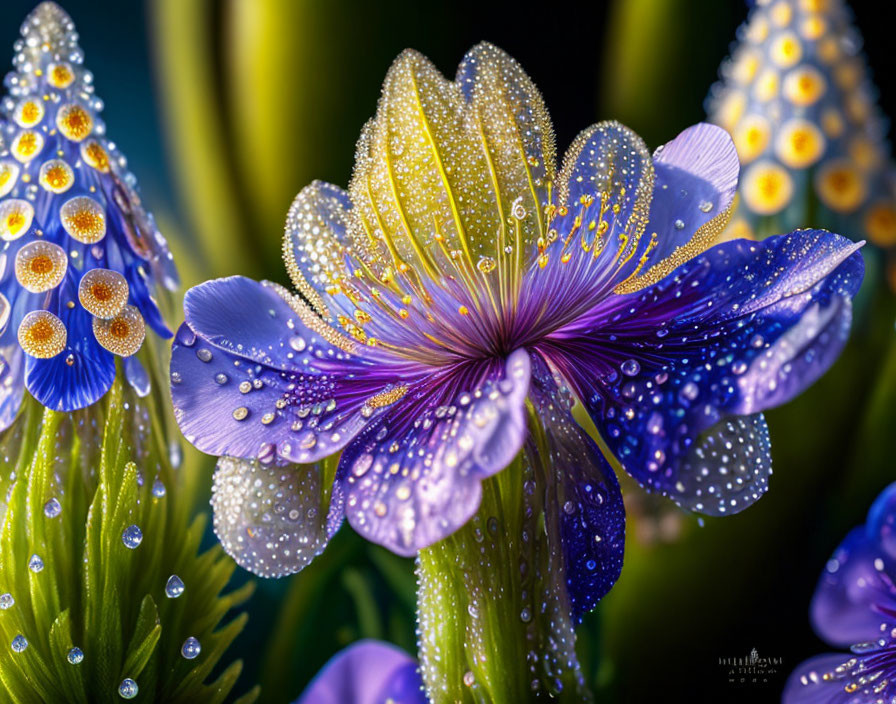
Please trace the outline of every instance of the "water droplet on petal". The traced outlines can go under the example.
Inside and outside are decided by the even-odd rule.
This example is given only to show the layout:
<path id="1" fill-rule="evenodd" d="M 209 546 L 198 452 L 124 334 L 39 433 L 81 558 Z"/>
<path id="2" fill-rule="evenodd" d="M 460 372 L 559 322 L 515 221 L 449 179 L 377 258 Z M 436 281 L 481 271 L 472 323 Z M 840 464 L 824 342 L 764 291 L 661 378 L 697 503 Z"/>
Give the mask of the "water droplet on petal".
<path id="1" fill-rule="evenodd" d="M 0 609 L 6 610 L 12 607 L 15 603 L 15 601 L 11 594 L 7 592 L 0 595 Z"/>
<path id="2" fill-rule="evenodd" d="M 42 560 L 38 554 L 33 554 L 29 560 L 28 566 L 33 572 L 38 573 L 44 568 L 44 564 Z"/>
<path id="3" fill-rule="evenodd" d="M 156 478 L 153 483 L 152 488 L 152 493 L 155 498 L 163 498 L 166 494 L 166 489 L 164 483 L 158 478 Z"/>
<path id="4" fill-rule="evenodd" d="M 678 219 L 674 221 L 674 227 L 678 230 L 683 230 L 685 226 L 685 223 L 680 219 Z"/>
<path id="5" fill-rule="evenodd" d="M 463 680 L 464 684 L 468 687 L 472 687 L 475 683 L 475 677 L 472 671 L 467 670 L 463 676 Z"/>
<path id="6" fill-rule="evenodd" d="M 623 373 L 628 376 L 634 376 L 638 374 L 640 370 L 640 364 L 636 360 L 632 359 L 628 359 L 621 364 L 621 369 Z"/>
<path id="7" fill-rule="evenodd" d="M 23 635 L 19 634 L 15 636 L 11 643 L 11 647 L 14 652 L 19 653 L 23 652 L 27 648 L 29 644 L 26 638 Z"/>
<path id="8" fill-rule="evenodd" d="M 75 665 L 80 663 L 83 661 L 84 655 L 81 649 L 77 647 L 72 647 L 68 652 L 66 658 L 69 663 Z"/>

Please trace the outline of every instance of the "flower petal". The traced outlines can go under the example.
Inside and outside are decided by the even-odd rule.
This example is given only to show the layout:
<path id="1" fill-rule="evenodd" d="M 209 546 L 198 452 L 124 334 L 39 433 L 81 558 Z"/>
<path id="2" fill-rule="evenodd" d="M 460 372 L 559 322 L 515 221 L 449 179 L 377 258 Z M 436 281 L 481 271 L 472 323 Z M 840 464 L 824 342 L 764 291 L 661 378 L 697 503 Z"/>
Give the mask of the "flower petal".
<path id="1" fill-rule="evenodd" d="M 554 182 L 556 151 L 550 118 L 539 91 L 520 65 L 510 56 L 494 45 L 483 41 L 467 52 L 458 69 L 456 80 L 468 105 L 465 115 L 467 132 L 473 142 L 479 144 L 479 150 L 490 166 L 492 186 L 487 198 L 494 198 L 505 222 L 509 215 L 519 224 L 521 244 L 526 250 L 526 256 L 532 257 L 535 243 L 544 232 L 543 216 L 545 203 L 549 201 L 548 186 Z M 504 263 L 500 243 L 490 242 L 490 248 L 495 248 L 499 262 Z"/>
<path id="2" fill-rule="evenodd" d="M 225 551 L 242 567 L 261 577 L 279 577 L 300 571 L 319 554 L 342 523 L 343 513 L 342 499 L 337 485 L 334 492 L 335 461 L 325 461 L 315 465 L 293 466 L 262 465 L 257 461 L 223 457 L 218 462 L 213 482 L 211 503 L 214 514 L 214 530 Z"/>
<path id="3" fill-rule="evenodd" d="M 558 529 L 559 542 L 562 546 L 565 578 L 572 618 L 577 623 L 614 585 L 622 570 L 625 536 L 625 510 L 615 473 L 593 441 L 575 421 L 570 413 L 571 399 L 567 389 L 559 387 L 542 359 L 538 356 L 533 366 L 532 399 L 535 410 L 543 425 L 543 436 L 533 432 L 535 443 L 527 445 L 527 453 L 533 465 L 541 468 L 540 475 L 545 477 L 545 519 L 548 532 Z"/>
<path id="4" fill-rule="evenodd" d="M 105 394 L 111 387 L 115 377 L 116 367 L 113 355 L 99 344 L 93 332 L 93 317 L 81 306 L 68 307 L 67 302 L 77 300 L 77 286 L 74 272 L 68 271 L 65 281 L 54 295 L 52 309 L 65 326 L 67 332 L 65 348 L 56 356 L 46 359 L 39 359 L 25 355 L 25 384 L 30 393 L 44 406 L 53 410 L 69 412 L 91 405 Z"/>
<path id="5" fill-rule="evenodd" d="M 810 610 L 814 627 L 821 637 L 833 645 L 848 646 L 856 643 L 876 640 L 880 635 L 879 627 L 882 622 L 896 617 L 896 557 L 893 553 L 893 526 L 896 521 L 896 484 L 892 484 L 881 494 L 871 507 L 866 525 L 852 530 L 841 543 L 828 562 L 817 586 Z"/>
<path id="6" fill-rule="evenodd" d="M 699 510 L 714 513 L 741 510 L 761 492 L 744 493 L 738 502 L 701 502 L 681 492 L 696 490 L 701 485 L 682 476 L 704 459 L 692 454 L 694 444 L 703 433 L 729 443 L 738 428 L 718 424 L 738 415 L 751 415 L 790 400 L 825 372 L 844 346 L 851 318 L 851 300 L 861 280 L 864 265 L 855 245 L 842 237 L 821 231 L 801 231 L 759 242 L 735 241 L 720 244 L 678 268 L 674 274 L 639 293 L 612 297 L 578 320 L 553 334 L 540 347 L 573 386 L 623 467 L 642 483 Z M 749 456 L 758 457 L 764 444 L 762 427 L 755 421 L 740 426 L 758 447 L 742 446 Z M 764 478 L 745 467 L 744 488 Z"/>
<path id="7" fill-rule="evenodd" d="M 338 187 L 321 181 L 315 181 L 301 191 L 292 203 L 287 218 L 283 250 L 286 267 L 297 290 L 308 300 L 315 311 L 325 320 L 332 321 L 338 313 L 352 315 L 355 306 L 347 295 L 354 269 L 349 253 L 351 245 L 347 233 L 352 205 L 347 193 Z"/>
<path id="8" fill-rule="evenodd" d="M 866 692 L 856 692 L 850 695 L 845 692 L 844 687 L 850 680 L 846 671 L 835 677 L 831 675 L 850 660 L 850 655 L 845 653 L 831 653 L 816 656 L 805 661 L 796 668 L 789 677 L 782 696 L 782 704 L 863 704 L 878 701 L 877 697 L 865 698 Z"/>
<path id="9" fill-rule="evenodd" d="M 557 197 L 557 207 L 549 210 L 552 218 L 548 224 L 549 231 L 539 244 L 539 255 L 529 268 L 521 292 L 520 308 L 523 313 L 521 324 L 537 330 L 554 329 L 578 317 L 638 270 L 651 246 L 651 237 L 645 235 L 654 181 L 653 160 L 643 141 L 632 131 L 616 122 L 603 122 L 595 125 L 581 133 L 567 152 L 558 180 L 561 189 Z"/>
<path id="10" fill-rule="evenodd" d="M 660 280 L 682 264 L 715 244 L 730 217 L 729 209 L 736 191 L 740 166 L 734 143 L 726 131 L 718 126 L 701 123 L 686 129 L 673 140 L 655 151 L 653 160 L 656 177 L 646 232 L 657 234 L 655 246 L 649 253 L 641 272 L 621 286 L 624 292 L 637 291 Z"/>
<path id="11" fill-rule="evenodd" d="M 388 701 L 397 704 L 426 704 L 427 699 L 423 690 L 423 684 L 414 659 L 394 646 L 371 640 L 361 640 L 341 651 L 328 661 L 295 704 L 381 704 Z"/>
<path id="12" fill-rule="evenodd" d="M 771 448 L 767 424 L 762 413 L 749 416 L 737 416 L 725 418 L 701 433 L 682 458 L 673 497 L 682 507 L 709 515 L 723 515 L 737 512 L 754 503 L 767 491 L 769 478 L 772 473 Z"/>
<path id="13" fill-rule="evenodd" d="M 268 458 L 275 453 L 289 462 L 312 463 L 340 449 L 389 405 L 402 396 L 420 371 L 408 363 L 386 358 L 365 347 L 363 358 L 353 353 L 356 346 L 340 338 L 312 313 L 309 328 L 291 304 L 300 305 L 285 290 L 272 284 L 261 284 L 238 276 L 206 283 L 189 291 L 186 300 L 187 321 L 179 330 L 172 350 L 171 387 L 177 421 L 188 440 L 205 453 L 246 458 Z"/>
<path id="14" fill-rule="evenodd" d="M 451 370 L 428 379 L 355 440 L 344 452 L 337 477 L 346 495 L 346 512 L 351 525 L 367 539 L 385 546 L 397 554 L 409 556 L 454 532 L 474 514 L 480 502 L 482 480 L 506 467 L 520 449 L 526 434 L 525 401 L 530 379 L 529 353 L 521 349 L 511 354 L 502 368 L 491 365 L 483 368 Z"/>

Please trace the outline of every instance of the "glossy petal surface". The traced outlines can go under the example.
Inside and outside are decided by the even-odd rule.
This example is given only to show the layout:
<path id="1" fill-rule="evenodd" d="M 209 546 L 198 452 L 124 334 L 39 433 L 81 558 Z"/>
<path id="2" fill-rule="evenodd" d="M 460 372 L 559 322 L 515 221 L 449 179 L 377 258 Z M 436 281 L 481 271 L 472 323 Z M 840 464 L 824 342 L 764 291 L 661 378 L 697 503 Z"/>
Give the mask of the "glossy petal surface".
<path id="1" fill-rule="evenodd" d="M 356 355 L 354 345 L 337 336 L 319 320 L 315 323 L 300 301 L 273 284 L 262 284 L 240 277 L 212 281 L 190 290 L 186 302 L 188 321 L 179 331 L 172 352 L 172 392 L 176 416 L 184 434 L 203 452 L 246 458 L 279 456 L 291 462 L 310 463 L 341 449 L 367 424 L 404 393 L 398 379 L 413 380 L 414 370 L 378 360 L 372 352 L 367 358 Z M 309 319 L 314 329 L 302 322 Z"/>
<path id="2" fill-rule="evenodd" d="M 545 474 L 545 513 L 549 532 L 556 526 L 562 547 L 566 587 L 573 621 L 577 623 L 586 612 L 591 611 L 617 580 L 622 569 L 625 537 L 625 512 L 619 487 L 614 471 L 591 439 L 575 421 L 570 412 L 572 400 L 567 390 L 558 385 L 542 360 L 537 359 L 533 376 L 532 398 L 535 410 L 543 427 L 542 445 L 537 442 L 528 450 L 532 455 L 530 461 L 540 466 Z"/>
<path id="3" fill-rule="evenodd" d="M 346 513 L 353 527 L 365 537 L 403 555 L 411 555 L 452 533 L 474 514 L 479 504 L 482 480 L 507 466 L 522 446 L 526 433 L 524 405 L 530 380 L 530 364 L 527 351 L 519 349 L 501 366 L 453 370 L 430 378 L 357 438 L 343 454 L 337 479 L 346 495 Z"/>
<path id="4" fill-rule="evenodd" d="M 427 699 L 423 691 L 415 660 L 399 649 L 388 644 L 365 639 L 356 643 L 338 653 L 325 665 L 295 704 L 382 704 L 387 701 L 396 704 L 427 704 Z"/>
<path id="5" fill-rule="evenodd" d="M 682 485 L 696 487 L 682 476 L 682 461 L 689 456 L 699 437 L 730 416 L 753 414 L 791 399 L 826 371 L 845 343 L 851 318 L 851 301 L 863 274 L 862 258 L 846 239 L 821 231 L 803 231 L 757 243 L 745 241 L 726 242 L 689 261 L 668 277 L 641 292 L 611 297 L 579 320 L 555 332 L 538 346 L 559 369 L 584 401 L 602 434 L 627 471 L 649 487 L 679 498 L 697 508 L 693 496 L 684 499 Z M 740 510 L 759 497 L 757 492 L 723 508 L 729 512 Z M 762 432 L 745 426 L 745 430 L 762 446 Z M 703 504 L 703 511 L 722 512 L 723 506 Z"/>

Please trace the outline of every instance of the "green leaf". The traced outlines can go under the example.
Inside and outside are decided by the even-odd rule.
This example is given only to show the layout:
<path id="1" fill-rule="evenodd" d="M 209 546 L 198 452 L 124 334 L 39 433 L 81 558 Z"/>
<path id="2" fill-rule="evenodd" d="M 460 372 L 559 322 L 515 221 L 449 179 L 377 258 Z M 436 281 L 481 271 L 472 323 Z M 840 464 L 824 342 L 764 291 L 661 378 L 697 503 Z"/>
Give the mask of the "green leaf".
<path id="1" fill-rule="evenodd" d="M 219 662 L 247 621 L 244 613 L 223 624 L 225 616 L 249 598 L 254 583 L 225 593 L 235 565 L 218 546 L 200 553 L 206 516 L 191 517 L 200 485 L 193 476 L 171 464 L 164 381 L 157 377 L 153 394 L 143 400 L 117 382 L 103 400 L 86 410 L 70 414 L 51 412 L 28 397 L 14 426 L 0 438 L 0 454 L 9 470 L 0 479 L 7 501 L 0 505 L 0 594 L 9 593 L 15 603 L 0 612 L 0 702 L 121 702 L 117 689 L 125 676 L 135 680 L 140 688 L 135 701 L 225 702 L 235 687 L 243 665 L 239 661 L 220 669 Z M 180 650 L 187 637 L 196 637 L 202 646 L 198 658 L 186 660 Z M 186 584 L 182 595 L 171 599 L 164 588 L 173 574 Z M 144 536 L 137 546 L 125 544 L 121 535 L 131 526 L 138 526 Z M 29 646 L 17 653 L 8 645 L 21 633 Z M 83 660 L 75 665 L 66 658 L 73 646 L 83 650 Z M 44 567 L 38 571 L 28 568 L 32 555 L 39 555 Z M 49 500 L 59 501 L 61 513 L 44 512 Z M 243 701 L 252 701 L 258 693 L 253 689 Z M 157 481 L 166 489 L 152 491 Z"/>

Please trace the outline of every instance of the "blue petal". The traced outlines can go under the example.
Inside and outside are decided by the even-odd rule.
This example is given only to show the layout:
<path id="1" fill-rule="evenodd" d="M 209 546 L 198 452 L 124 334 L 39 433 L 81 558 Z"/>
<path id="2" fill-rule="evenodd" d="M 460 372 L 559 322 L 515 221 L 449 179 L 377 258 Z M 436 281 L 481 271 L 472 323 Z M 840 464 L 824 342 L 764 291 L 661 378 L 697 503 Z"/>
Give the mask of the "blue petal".
<path id="1" fill-rule="evenodd" d="M 581 133 L 570 148 L 558 178 L 561 188 L 558 196 L 556 214 L 549 222 L 552 235 L 544 246 L 544 253 L 529 267 L 520 295 L 519 308 L 524 311 L 540 310 L 545 322 L 537 321 L 532 325 L 548 324 L 556 327 L 588 310 L 634 272 L 648 248 L 651 238 L 645 231 L 654 181 L 652 158 L 640 137 L 619 123 L 605 122 L 593 126 Z"/>
<path id="2" fill-rule="evenodd" d="M 853 242 L 824 231 L 801 231 L 759 242 L 735 241 L 721 244 L 688 262 L 657 284 L 636 294 L 613 296 L 574 323 L 554 333 L 541 347 L 572 384 L 624 468 L 642 483 L 697 510 L 713 514 L 740 511 L 760 496 L 765 481 L 745 459 L 764 456 L 764 431 L 758 420 L 731 429 L 732 416 L 751 415 L 790 400 L 823 374 L 839 354 L 847 338 L 851 317 L 851 300 L 861 281 L 864 263 Z M 703 501 L 695 492 L 706 484 L 689 480 L 686 473 L 704 464 L 721 473 L 726 458 L 742 471 L 716 501 Z M 718 452 L 716 460 L 705 457 L 712 437 L 729 442 L 744 440 L 740 459 Z"/>
<path id="3" fill-rule="evenodd" d="M 140 272 L 140 264 L 132 264 L 125 269 L 124 274 L 128 282 L 130 290 L 130 298 L 140 311 L 148 326 L 152 329 L 161 337 L 165 339 L 171 338 L 173 334 L 165 322 L 150 289 L 150 284 L 147 280 L 145 275 Z"/>
<path id="4" fill-rule="evenodd" d="M 896 524 L 896 484 L 892 484 L 882 492 L 869 511 L 867 523 L 852 530 L 842 542 L 829 560 L 819 580 L 811 607 L 811 617 L 816 631 L 831 644 L 841 646 L 876 640 L 880 635 L 879 625 L 882 621 L 896 619 L 896 555 L 893 551 L 893 529 Z"/>
<path id="5" fill-rule="evenodd" d="M 362 640 L 341 651 L 328 661 L 295 704 L 381 704 L 388 701 L 397 704 L 427 704 L 422 681 L 414 659 L 394 646 L 371 640 Z"/>
<path id="6" fill-rule="evenodd" d="M 543 360 L 537 357 L 533 366 L 532 399 L 535 409 L 543 424 L 547 448 L 535 452 L 532 461 L 541 463 L 548 483 L 545 502 L 546 523 L 548 527 L 558 524 L 563 554 L 565 577 L 572 617 L 575 622 L 592 609 L 617 581 L 622 569 L 625 537 L 625 512 L 620 489 L 614 472 L 596 445 L 571 416 L 569 392 L 561 392 Z"/>
<path id="7" fill-rule="evenodd" d="M 92 316 L 78 304 L 70 308 L 66 302 L 76 299 L 76 285 L 73 272 L 69 269 L 66 280 L 58 290 L 53 311 L 63 322 L 67 331 L 67 346 L 58 355 L 49 359 L 39 359 L 26 355 L 25 372 L 25 384 L 29 391 L 42 405 L 53 410 L 69 412 L 89 406 L 101 398 L 109 389 L 114 381 L 116 370 L 114 356 L 98 343 L 93 333 Z"/>
<path id="8" fill-rule="evenodd" d="M 525 350 L 516 350 L 503 365 L 460 367 L 435 374 L 415 388 L 376 423 L 364 431 L 343 453 L 337 477 L 346 494 L 346 514 L 353 528 L 368 539 L 408 557 L 454 532 L 475 513 L 481 500 L 481 481 L 506 467 L 521 449 L 526 433 L 525 401 L 530 379 L 529 355 Z"/>
<path id="9" fill-rule="evenodd" d="M 655 182 L 647 232 L 657 234 L 656 247 L 651 251 L 642 271 L 647 271 L 693 240 L 694 236 L 711 221 L 718 219 L 719 227 L 710 232 L 708 227 L 698 235 L 703 243 L 691 256 L 698 254 L 713 244 L 726 220 L 724 214 L 731 204 L 737 187 L 740 164 L 732 139 L 725 130 L 714 125 L 700 123 L 686 129 L 673 140 L 656 150 L 654 157 Z"/>
<path id="10" fill-rule="evenodd" d="M 853 674 L 854 668 L 842 667 L 855 658 L 846 653 L 830 653 L 813 657 L 800 664 L 789 676 L 781 700 L 782 704 L 871 704 L 882 700 L 867 690 L 877 685 L 876 678 L 866 680 L 861 691 L 853 690 L 854 694 L 849 694 L 845 688 L 854 678 Z M 844 674 L 832 676 L 838 669 Z"/>
<path id="11" fill-rule="evenodd" d="M 408 369 L 378 360 L 374 351 L 364 350 L 364 359 L 333 345 L 319 333 L 307 328 L 288 301 L 292 296 L 280 287 L 261 284 L 241 277 L 211 281 L 188 291 L 185 304 L 187 320 L 178 332 L 172 349 L 171 388 L 177 421 L 188 440 L 205 453 L 246 458 L 268 458 L 273 452 L 293 463 L 312 463 L 340 449 L 384 411 L 385 403 L 362 413 L 369 398 L 415 376 Z"/>

